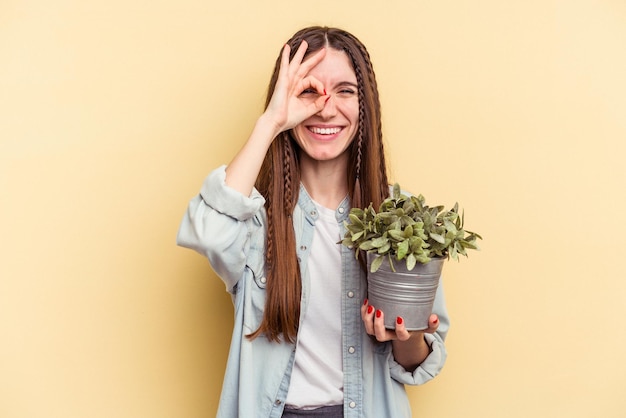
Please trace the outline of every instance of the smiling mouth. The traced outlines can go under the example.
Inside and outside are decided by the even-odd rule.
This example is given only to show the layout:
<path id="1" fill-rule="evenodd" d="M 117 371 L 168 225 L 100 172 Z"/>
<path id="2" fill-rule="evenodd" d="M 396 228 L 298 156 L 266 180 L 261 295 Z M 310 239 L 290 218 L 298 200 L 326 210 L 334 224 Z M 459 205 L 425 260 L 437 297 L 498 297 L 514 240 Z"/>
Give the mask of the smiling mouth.
<path id="1" fill-rule="evenodd" d="M 312 132 L 316 134 L 323 135 L 333 135 L 339 133 L 342 129 L 343 128 L 335 127 L 331 128 L 327 128 L 309 127 L 308 129 Z"/>

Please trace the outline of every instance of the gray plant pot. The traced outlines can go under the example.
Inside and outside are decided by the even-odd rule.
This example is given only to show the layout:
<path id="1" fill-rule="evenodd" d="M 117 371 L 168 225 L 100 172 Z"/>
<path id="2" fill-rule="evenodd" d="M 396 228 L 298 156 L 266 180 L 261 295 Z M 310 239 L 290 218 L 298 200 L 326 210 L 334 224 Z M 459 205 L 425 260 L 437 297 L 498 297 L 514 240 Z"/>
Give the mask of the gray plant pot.
<path id="1" fill-rule="evenodd" d="M 436 258 L 426 264 L 417 263 L 412 271 L 408 271 L 404 260 L 398 261 L 394 260 L 394 267 L 396 271 L 392 271 L 386 257 L 379 269 L 375 273 L 371 273 L 369 269 L 371 262 L 375 256 L 368 253 L 368 296 L 369 304 L 382 311 L 385 319 L 385 327 L 389 329 L 395 329 L 397 316 L 402 317 L 407 330 L 414 331 L 427 329 L 429 316 L 431 315 L 435 297 L 445 258 Z"/>

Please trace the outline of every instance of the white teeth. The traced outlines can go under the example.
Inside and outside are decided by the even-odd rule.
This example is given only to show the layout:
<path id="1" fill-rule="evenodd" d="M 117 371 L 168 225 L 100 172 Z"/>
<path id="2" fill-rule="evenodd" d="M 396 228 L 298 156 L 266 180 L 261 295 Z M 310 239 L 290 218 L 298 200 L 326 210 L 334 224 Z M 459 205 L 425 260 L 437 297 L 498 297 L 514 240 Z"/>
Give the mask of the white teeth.
<path id="1" fill-rule="evenodd" d="M 341 131 L 341 128 L 323 128 L 311 127 L 310 130 L 314 133 L 324 135 L 328 135 L 335 134 Z"/>

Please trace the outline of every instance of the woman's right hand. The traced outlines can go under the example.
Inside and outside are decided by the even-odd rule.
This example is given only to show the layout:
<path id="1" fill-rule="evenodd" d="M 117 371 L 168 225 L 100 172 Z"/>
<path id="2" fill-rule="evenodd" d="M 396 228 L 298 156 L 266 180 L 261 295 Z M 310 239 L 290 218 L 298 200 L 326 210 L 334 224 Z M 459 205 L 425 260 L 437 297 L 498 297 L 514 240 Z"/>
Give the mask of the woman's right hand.
<path id="1" fill-rule="evenodd" d="M 286 44 L 282 52 L 278 77 L 274 91 L 266 110 L 257 122 L 248 140 L 226 168 L 226 175 L 225 182 L 231 188 L 237 190 L 246 196 L 250 196 L 269 146 L 278 134 L 296 126 L 324 108 L 327 97 L 321 82 L 308 74 L 325 56 L 325 48 L 313 54 L 303 62 L 303 58 L 308 47 L 307 43 L 303 41 L 290 63 L 289 61 L 290 47 Z M 301 95 L 306 90 L 312 91 L 316 94 Z"/>
<path id="2" fill-rule="evenodd" d="M 306 41 L 302 41 L 291 62 L 289 61 L 290 49 L 288 43 L 283 47 L 278 77 L 274 91 L 267 108 L 263 116 L 274 125 L 277 134 L 292 128 L 323 109 L 326 99 L 326 92 L 322 83 L 314 77 L 308 75 L 309 71 L 324 58 L 326 51 L 324 47 L 303 61 L 308 45 Z M 308 95 L 301 97 L 302 93 L 307 90 L 314 90 L 318 95 Z"/>

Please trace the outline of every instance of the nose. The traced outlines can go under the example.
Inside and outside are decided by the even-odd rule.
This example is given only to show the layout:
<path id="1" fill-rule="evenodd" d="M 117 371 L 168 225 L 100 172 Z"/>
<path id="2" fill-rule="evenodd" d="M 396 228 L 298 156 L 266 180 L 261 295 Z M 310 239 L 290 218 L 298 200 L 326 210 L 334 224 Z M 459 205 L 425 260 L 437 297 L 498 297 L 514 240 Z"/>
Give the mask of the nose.
<path id="1" fill-rule="evenodd" d="M 335 116 L 337 112 L 337 105 L 336 100 L 331 93 L 329 95 L 325 103 L 323 108 L 318 113 L 319 116 L 324 119 L 329 119 Z"/>

